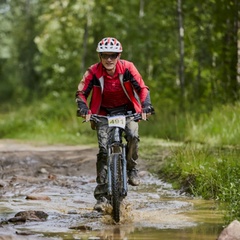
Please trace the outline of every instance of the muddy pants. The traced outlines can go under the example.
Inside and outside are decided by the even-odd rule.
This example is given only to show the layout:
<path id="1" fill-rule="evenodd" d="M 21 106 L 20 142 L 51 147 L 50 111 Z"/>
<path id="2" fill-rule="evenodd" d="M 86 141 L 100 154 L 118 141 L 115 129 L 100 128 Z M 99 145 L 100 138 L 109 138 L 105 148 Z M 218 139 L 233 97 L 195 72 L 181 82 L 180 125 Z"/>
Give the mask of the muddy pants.
<path id="1" fill-rule="evenodd" d="M 97 186 L 94 192 L 94 196 L 97 200 L 98 199 L 103 196 L 106 195 L 107 190 L 107 186 L 106 182 L 107 178 L 107 148 L 108 140 L 110 139 L 109 135 L 113 128 L 109 128 L 108 125 L 107 119 L 101 119 L 101 122 L 96 124 L 96 126 L 99 148 L 99 152 L 97 155 L 97 161 L 96 166 L 97 172 L 97 176 L 96 180 L 98 185 Z M 138 123 L 133 121 L 131 121 L 126 125 L 125 132 L 125 136 L 127 143 L 126 155 L 127 163 L 127 170 L 130 170 L 135 168 L 137 163 L 136 161 L 138 158 L 138 144 L 139 140 L 138 131 Z"/>

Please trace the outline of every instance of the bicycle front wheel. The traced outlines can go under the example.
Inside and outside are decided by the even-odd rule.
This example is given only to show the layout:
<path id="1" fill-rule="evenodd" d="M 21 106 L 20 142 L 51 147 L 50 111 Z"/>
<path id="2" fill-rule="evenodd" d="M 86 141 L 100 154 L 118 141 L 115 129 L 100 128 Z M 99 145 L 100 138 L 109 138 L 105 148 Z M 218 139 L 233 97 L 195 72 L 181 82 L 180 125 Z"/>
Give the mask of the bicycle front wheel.
<path id="1" fill-rule="evenodd" d="M 121 169 L 121 163 L 120 165 L 121 159 L 121 155 L 118 153 L 116 153 L 112 155 L 111 167 L 112 177 L 111 175 L 112 181 L 112 203 L 113 211 L 112 215 L 115 222 L 119 222 L 120 220 L 120 212 L 121 196 L 120 191 L 121 193 L 121 183 L 122 185 L 121 176 L 122 178 Z"/>

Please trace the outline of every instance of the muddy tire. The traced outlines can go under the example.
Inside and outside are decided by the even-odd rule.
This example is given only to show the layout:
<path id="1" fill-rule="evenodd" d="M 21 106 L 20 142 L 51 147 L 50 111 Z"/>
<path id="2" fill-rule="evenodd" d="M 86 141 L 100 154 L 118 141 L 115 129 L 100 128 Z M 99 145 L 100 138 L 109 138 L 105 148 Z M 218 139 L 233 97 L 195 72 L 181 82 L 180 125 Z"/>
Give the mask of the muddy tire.
<path id="1" fill-rule="evenodd" d="M 120 195 L 121 187 L 121 167 L 120 160 L 121 162 L 120 156 L 121 155 L 117 153 L 112 155 L 111 168 L 112 176 L 112 205 L 113 209 L 112 216 L 113 214 L 113 219 L 117 224 L 120 220 L 120 212 L 121 194 Z"/>

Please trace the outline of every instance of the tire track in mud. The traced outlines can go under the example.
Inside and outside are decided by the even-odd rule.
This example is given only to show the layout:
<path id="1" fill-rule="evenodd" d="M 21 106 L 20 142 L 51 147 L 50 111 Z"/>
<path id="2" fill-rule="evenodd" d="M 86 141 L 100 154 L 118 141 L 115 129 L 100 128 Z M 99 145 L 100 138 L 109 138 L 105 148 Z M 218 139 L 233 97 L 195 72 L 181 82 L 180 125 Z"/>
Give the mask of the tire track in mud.
<path id="1" fill-rule="evenodd" d="M 195 225 L 192 219 L 185 216 L 184 213 L 192 209 L 192 205 L 186 197 L 181 197 L 176 191 L 172 190 L 171 185 L 165 183 L 151 175 L 147 170 L 147 166 L 140 163 L 140 172 L 142 183 L 140 186 L 136 187 L 129 186 L 129 191 L 122 207 L 122 214 L 121 227 L 114 225 L 109 214 L 110 209 L 106 209 L 106 213 L 102 215 L 92 210 L 96 200 L 93 198 L 93 191 L 95 187 L 95 171 L 97 149 L 86 146 L 34 146 L 11 141 L 0 141 L 0 167 L 1 165 L 0 186 L 1 219 L 5 219 L 15 216 L 13 215 L 20 211 L 36 210 L 45 211 L 49 216 L 46 222 L 27 222 L 22 225 L 16 225 L 12 224 L 4 225 L 0 229 L 0 233 L 3 232 L 15 235 L 16 231 L 20 232 L 26 231 L 31 234 L 35 233 L 42 234 L 43 239 L 47 239 L 46 236 L 64 236 L 66 237 L 56 239 L 71 239 L 65 236 L 76 236 L 82 237 L 93 236 L 111 236 L 115 231 L 119 237 L 133 232 L 137 229 L 144 228 L 156 228 L 160 229 L 169 228 L 181 228 Z M 45 195 L 49 197 L 52 201 L 33 201 L 25 199 L 28 194 L 36 194 Z"/>

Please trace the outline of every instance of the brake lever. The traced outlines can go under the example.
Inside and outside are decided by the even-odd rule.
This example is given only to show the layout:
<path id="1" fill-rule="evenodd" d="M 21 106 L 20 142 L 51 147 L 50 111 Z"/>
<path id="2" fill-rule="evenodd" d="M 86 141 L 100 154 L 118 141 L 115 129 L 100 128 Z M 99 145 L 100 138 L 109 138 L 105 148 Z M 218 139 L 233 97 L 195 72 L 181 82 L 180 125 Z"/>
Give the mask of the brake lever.
<path id="1" fill-rule="evenodd" d="M 91 117 L 91 114 L 87 114 L 85 120 L 87 122 L 89 122 Z"/>

